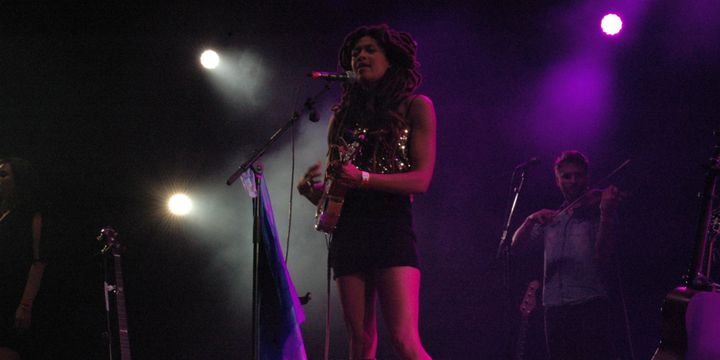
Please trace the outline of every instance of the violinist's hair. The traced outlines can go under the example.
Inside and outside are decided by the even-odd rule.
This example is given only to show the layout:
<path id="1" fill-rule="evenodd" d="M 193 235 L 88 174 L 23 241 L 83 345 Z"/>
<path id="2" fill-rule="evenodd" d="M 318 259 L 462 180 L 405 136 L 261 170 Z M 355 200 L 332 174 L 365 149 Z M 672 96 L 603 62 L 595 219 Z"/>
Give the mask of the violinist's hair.
<path id="1" fill-rule="evenodd" d="M 565 164 L 574 164 L 583 167 L 586 174 L 588 172 L 588 168 L 589 162 L 585 156 L 581 152 L 574 150 L 565 150 L 556 158 L 554 167 L 556 172 L 558 171 L 559 167 Z"/>

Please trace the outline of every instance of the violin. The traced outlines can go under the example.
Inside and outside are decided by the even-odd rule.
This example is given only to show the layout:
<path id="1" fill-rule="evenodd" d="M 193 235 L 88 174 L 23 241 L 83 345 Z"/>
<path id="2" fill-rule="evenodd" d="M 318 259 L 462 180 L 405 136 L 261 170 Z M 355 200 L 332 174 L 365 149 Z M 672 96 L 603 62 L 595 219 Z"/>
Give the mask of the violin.
<path id="1" fill-rule="evenodd" d="M 611 209 L 616 208 L 623 199 L 629 196 L 629 194 L 621 191 L 614 185 L 611 185 L 603 189 L 590 189 L 561 209 L 553 216 L 556 218 L 566 212 L 571 214 L 576 211 L 583 209 L 589 209 L 601 207 L 603 201 L 603 197 L 605 197 L 605 206 Z"/>

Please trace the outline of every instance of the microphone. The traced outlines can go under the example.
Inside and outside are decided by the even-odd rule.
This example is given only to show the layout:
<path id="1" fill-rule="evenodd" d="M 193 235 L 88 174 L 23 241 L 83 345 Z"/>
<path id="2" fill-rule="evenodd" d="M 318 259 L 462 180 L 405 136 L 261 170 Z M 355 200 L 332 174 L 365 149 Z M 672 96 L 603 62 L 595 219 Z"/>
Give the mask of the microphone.
<path id="1" fill-rule="evenodd" d="M 314 71 L 306 74 L 313 79 L 323 79 L 329 81 L 354 82 L 356 78 L 355 73 L 351 71 L 347 71 L 344 73 L 330 72 L 326 72 Z"/>
<path id="2" fill-rule="evenodd" d="M 538 158 L 534 157 L 532 157 L 527 161 L 522 163 L 516 166 L 515 170 L 525 169 L 529 167 L 531 167 L 537 165 L 541 162 Z"/>

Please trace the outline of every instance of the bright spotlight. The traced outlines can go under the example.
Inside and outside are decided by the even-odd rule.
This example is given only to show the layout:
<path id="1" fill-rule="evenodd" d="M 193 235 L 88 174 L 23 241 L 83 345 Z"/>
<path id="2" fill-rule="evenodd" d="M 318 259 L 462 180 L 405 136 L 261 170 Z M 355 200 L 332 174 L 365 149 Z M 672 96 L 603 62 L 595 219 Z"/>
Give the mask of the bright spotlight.
<path id="1" fill-rule="evenodd" d="M 211 50 L 206 50 L 201 54 L 200 61 L 203 66 L 208 69 L 215 69 L 219 64 L 220 59 L 218 54 L 215 51 Z"/>
<path id="2" fill-rule="evenodd" d="M 601 27 L 604 33 L 608 35 L 613 36 L 617 34 L 621 31 L 622 27 L 622 22 L 621 18 L 617 15 L 612 13 L 604 16 L 601 22 Z"/>
<path id="3" fill-rule="evenodd" d="M 169 199 L 168 204 L 168 208 L 171 213 L 176 215 L 183 216 L 188 214 L 192 209 L 192 201 L 187 195 L 183 194 L 175 194 Z"/>

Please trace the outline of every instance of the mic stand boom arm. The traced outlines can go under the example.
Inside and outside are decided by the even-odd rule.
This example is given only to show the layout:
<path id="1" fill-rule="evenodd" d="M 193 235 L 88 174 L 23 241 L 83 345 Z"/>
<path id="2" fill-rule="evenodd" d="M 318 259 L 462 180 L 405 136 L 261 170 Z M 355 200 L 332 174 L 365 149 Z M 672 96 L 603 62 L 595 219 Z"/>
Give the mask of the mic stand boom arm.
<path id="1" fill-rule="evenodd" d="M 309 111 L 311 121 L 315 122 L 317 121 L 314 114 L 314 103 L 331 89 L 331 84 L 327 83 L 320 92 L 313 97 L 306 100 L 303 107 L 300 111 L 294 111 L 290 119 L 270 137 L 268 141 L 262 146 L 254 151 L 246 161 L 227 179 L 226 184 L 230 186 L 244 173 L 276 142 L 278 138 L 294 125 L 297 120 Z"/>

